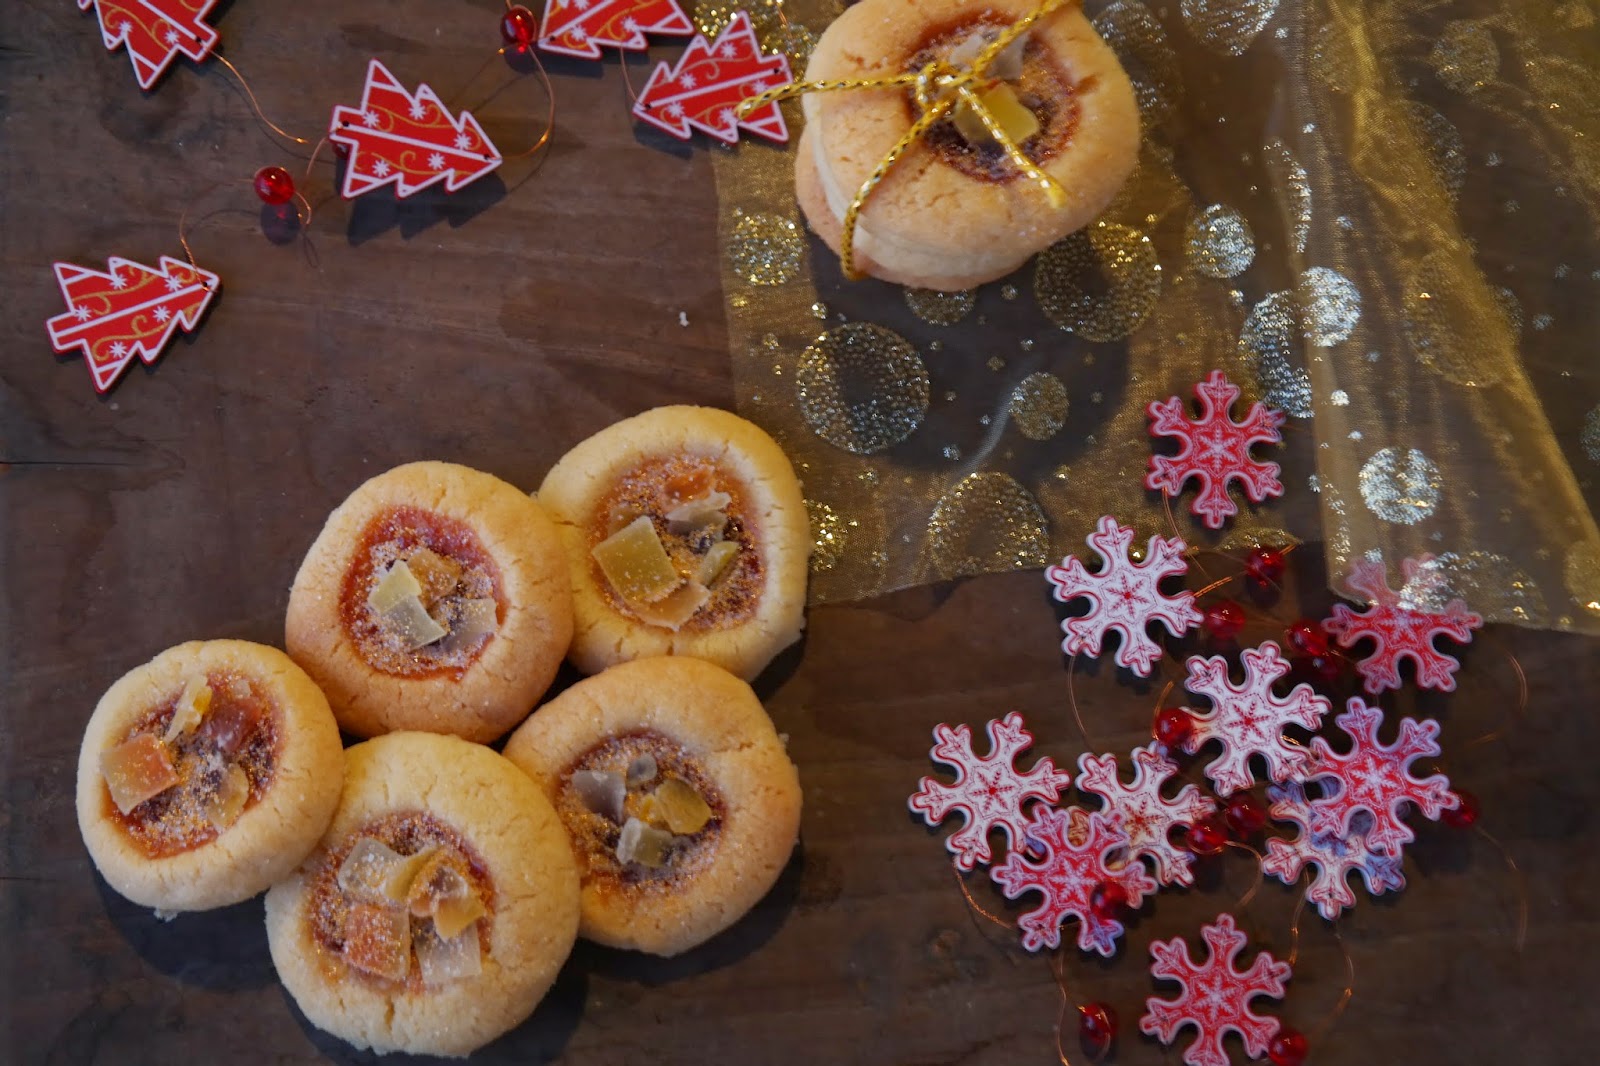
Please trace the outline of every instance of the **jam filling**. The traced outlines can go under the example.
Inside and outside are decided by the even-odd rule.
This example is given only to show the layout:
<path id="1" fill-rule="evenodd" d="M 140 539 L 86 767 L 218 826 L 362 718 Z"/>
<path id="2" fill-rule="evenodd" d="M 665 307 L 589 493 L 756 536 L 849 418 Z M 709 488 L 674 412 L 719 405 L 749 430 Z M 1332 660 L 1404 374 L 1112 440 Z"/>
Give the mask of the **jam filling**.
<path id="1" fill-rule="evenodd" d="M 574 762 L 563 775 L 555 806 L 581 858 L 584 883 L 634 890 L 667 888 L 697 873 L 710 863 L 717 852 L 726 811 L 722 796 L 695 758 L 672 739 L 651 729 L 605 738 Z M 593 787 L 596 781 L 621 778 L 620 794 L 609 796 Z M 643 845 L 626 841 L 629 836 L 646 838 Z"/>
<path id="2" fill-rule="evenodd" d="M 688 632 L 720 630 L 743 623 L 755 614 L 764 578 L 759 530 L 747 510 L 745 487 L 708 458 L 691 455 L 649 459 L 620 477 L 596 508 L 590 532 L 591 563 L 596 582 L 618 612 L 651 625 Z"/>
<path id="3" fill-rule="evenodd" d="M 485 649 L 507 614 L 497 566 L 472 529 L 461 521 L 415 507 L 395 507 L 376 515 L 364 528 L 340 592 L 340 620 L 363 660 L 380 672 L 412 679 L 448 675 L 459 679 Z M 415 593 L 396 605 L 411 608 L 412 615 L 378 610 L 384 596 L 398 584 L 400 576 Z M 428 629 L 418 633 L 417 620 Z M 405 575 L 394 575 L 396 568 L 404 568 Z"/>
<path id="4" fill-rule="evenodd" d="M 1012 84 L 1019 102 L 1032 112 L 1039 125 L 1038 131 L 1017 146 L 1035 165 L 1043 165 L 1064 151 L 1081 121 L 1079 95 L 1087 86 L 1072 79 L 1049 48 L 1030 35 L 1023 45 L 1021 75 Z M 1023 176 L 996 142 L 984 140 L 974 144 L 963 135 L 949 114 L 927 130 L 922 139 L 941 161 L 976 179 L 1003 184 Z M 996 34 L 1009 23 L 995 15 L 986 15 L 954 24 L 932 28 L 902 69 L 912 73 L 957 48 L 977 33 Z M 920 112 L 914 94 L 907 94 L 908 121 L 913 121 Z"/>
<path id="5" fill-rule="evenodd" d="M 279 744 L 279 717 L 275 704 L 248 677 L 219 671 L 198 679 L 136 721 L 119 745 L 104 754 L 101 767 L 109 785 L 105 809 L 148 858 L 166 858 L 200 847 L 219 837 L 246 810 L 261 800 L 273 781 Z M 118 787 L 147 769 L 153 761 L 165 775 L 152 786 L 167 786 L 124 812 L 116 799 Z M 188 701 L 189 718 L 172 728 L 181 701 Z M 193 714 L 201 702 L 203 713 Z"/>
<path id="6" fill-rule="evenodd" d="M 321 857 L 311 874 L 309 918 L 311 938 L 321 949 L 331 976 L 348 975 L 411 993 L 478 974 L 490 947 L 496 893 L 486 864 L 461 833 L 425 811 L 393 812 L 366 823 Z"/>

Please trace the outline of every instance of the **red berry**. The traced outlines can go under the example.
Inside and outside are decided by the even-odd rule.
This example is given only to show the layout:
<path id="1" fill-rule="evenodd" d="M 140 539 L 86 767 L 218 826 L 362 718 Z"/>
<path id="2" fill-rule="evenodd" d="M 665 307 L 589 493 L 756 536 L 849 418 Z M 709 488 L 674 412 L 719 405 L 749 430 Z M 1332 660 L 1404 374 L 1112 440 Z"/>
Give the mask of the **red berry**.
<path id="1" fill-rule="evenodd" d="M 1445 810 L 1441 813 L 1441 820 L 1448 826 L 1459 829 L 1469 829 L 1475 826 L 1481 814 L 1481 806 L 1475 795 L 1463 790 L 1456 790 L 1455 794 L 1459 801 L 1459 807 Z"/>
<path id="2" fill-rule="evenodd" d="M 1268 1045 L 1268 1059 L 1275 1066 L 1301 1066 L 1309 1053 L 1309 1045 L 1305 1036 L 1299 1032 L 1287 1027 L 1282 1027 Z"/>
<path id="3" fill-rule="evenodd" d="M 1102 1002 L 1092 1002 L 1079 1007 L 1080 1013 L 1080 1037 L 1083 1042 L 1097 1053 L 1109 1047 L 1115 1036 L 1117 1025 L 1117 1016 L 1113 1008 Z"/>
<path id="4" fill-rule="evenodd" d="M 537 19 L 527 7 L 520 5 L 514 5 L 507 10 L 501 21 L 500 28 L 502 36 L 507 44 L 520 50 L 525 50 L 531 47 L 537 35 Z"/>
<path id="5" fill-rule="evenodd" d="M 1186 848 L 1197 856 L 1213 856 L 1221 853 L 1228 844 L 1228 832 L 1222 817 L 1216 814 L 1210 814 L 1196 821 L 1188 830 Z"/>
<path id="6" fill-rule="evenodd" d="M 1193 718 L 1188 712 L 1180 708 L 1166 708 L 1157 713 L 1155 720 L 1153 734 L 1162 745 L 1170 750 L 1175 749 L 1190 737 L 1193 730 Z"/>
<path id="7" fill-rule="evenodd" d="M 1259 833 L 1266 825 L 1268 812 L 1254 794 L 1247 792 L 1241 792 L 1229 799 L 1225 808 L 1224 819 L 1235 838 L 1244 839 Z"/>
<path id="8" fill-rule="evenodd" d="M 1284 574 L 1286 566 L 1285 554 L 1279 549 L 1258 547 L 1251 549 L 1246 558 L 1246 574 L 1254 582 L 1260 585 L 1274 584 L 1280 581 Z"/>
<path id="9" fill-rule="evenodd" d="M 295 196 L 295 185 L 291 175 L 285 168 L 274 166 L 262 167 L 256 172 L 253 183 L 256 194 L 264 203 L 276 206 L 288 203 Z"/>
<path id="10" fill-rule="evenodd" d="M 1310 619 L 1302 618 L 1295 621 L 1286 632 L 1287 642 L 1291 649 L 1303 655 L 1315 657 L 1329 655 L 1329 645 L 1318 624 Z"/>
<path id="11" fill-rule="evenodd" d="M 1245 612 L 1240 605 L 1232 600 L 1223 599 L 1206 608 L 1202 620 L 1202 627 L 1210 637 L 1219 642 L 1227 642 L 1233 640 L 1242 630 L 1246 622 Z"/>
<path id="12" fill-rule="evenodd" d="M 1096 917 L 1105 921 L 1115 920 L 1129 903 L 1127 892 L 1118 882 L 1106 881 L 1098 884 L 1091 893 L 1090 902 L 1091 910 Z"/>

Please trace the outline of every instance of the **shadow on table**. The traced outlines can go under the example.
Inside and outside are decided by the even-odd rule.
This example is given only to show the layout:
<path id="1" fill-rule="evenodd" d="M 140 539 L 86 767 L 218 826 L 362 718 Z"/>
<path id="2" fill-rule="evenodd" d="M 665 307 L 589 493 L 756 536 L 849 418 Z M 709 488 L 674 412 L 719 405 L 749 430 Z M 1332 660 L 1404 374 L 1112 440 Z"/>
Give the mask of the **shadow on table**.
<path id="1" fill-rule="evenodd" d="M 167 922 L 155 916 L 153 911 L 124 899 L 97 873 L 94 880 L 108 918 L 116 929 L 144 961 L 162 973 L 184 983 L 213 990 L 232 991 L 264 987 L 277 981 L 268 950 L 262 902 L 260 896 L 233 906 L 203 912 L 185 913 Z"/>
<path id="2" fill-rule="evenodd" d="M 507 189 L 499 174 L 491 173 L 472 181 L 454 192 L 448 192 L 443 184 L 433 185 L 403 199 L 397 196 L 393 186 L 386 186 L 364 194 L 355 199 L 347 227 L 347 238 L 351 246 L 359 246 L 393 228 L 398 228 L 402 237 L 408 239 L 443 220 L 453 227 L 462 226 L 506 197 Z M 339 158 L 335 183 L 342 187 L 346 160 Z"/>

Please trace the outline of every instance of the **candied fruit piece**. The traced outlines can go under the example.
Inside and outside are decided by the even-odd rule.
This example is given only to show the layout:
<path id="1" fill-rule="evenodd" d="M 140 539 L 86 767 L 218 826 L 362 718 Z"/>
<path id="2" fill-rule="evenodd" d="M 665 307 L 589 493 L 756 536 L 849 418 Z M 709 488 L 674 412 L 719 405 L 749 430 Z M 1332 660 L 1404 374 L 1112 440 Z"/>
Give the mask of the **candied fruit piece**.
<path id="1" fill-rule="evenodd" d="M 443 938 L 434 930 L 423 930 L 414 937 L 414 945 L 423 982 L 427 987 L 437 987 L 454 981 L 476 976 L 482 972 L 482 960 L 480 939 L 475 929 L 465 929 L 455 937 Z"/>
<path id="2" fill-rule="evenodd" d="M 434 925 L 439 934 L 447 938 L 455 938 L 487 914 L 487 910 L 482 900 L 470 890 L 466 896 L 444 898 L 439 900 L 433 915 Z"/>
<path id="3" fill-rule="evenodd" d="M 213 827 L 220 833 L 232 826 L 242 813 L 250 795 L 250 781 L 244 770 L 239 765 L 229 765 L 218 790 L 206 804 L 206 817 Z"/>
<path id="4" fill-rule="evenodd" d="M 706 586 L 697 580 L 691 580 L 682 588 L 657 603 L 649 604 L 631 604 L 632 608 L 641 620 L 647 623 L 676 631 L 696 613 L 710 598 L 710 593 Z"/>
<path id="5" fill-rule="evenodd" d="M 700 562 L 696 577 L 699 582 L 708 587 L 713 586 L 726 571 L 739 553 L 739 544 L 733 541 L 720 541 L 712 545 Z"/>
<path id="6" fill-rule="evenodd" d="M 712 469 L 706 466 L 699 466 L 674 474 L 667 478 L 665 485 L 666 490 L 673 500 L 681 502 L 693 500 L 705 496 L 712 491 L 714 476 Z"/>
<path id="7" fill-rule="evenodd" d="M 199 729 L 198 736 L 213 747 L 225 758 L 231 758 L 243 748 L 264 717 L 264 710 L 254 699 L 230 699 L 208 715 Z"/>
<path id="8" fill-rule="evenodd" d="M 620 834 L 616 850 L 616 858 L 624 864 L 633 863 L 650 868 L 659 868 L 665 864 L 672 839 L 672 834 L 657 829 L 636 818 L 630 818 L 625 824 Z"/>
<path id="9" fill-rule="evenodd" d="M 652 754 L 646 752 L 637 756 L 629 763 L 626 773 L 626 787 L 631 788 L 639 788 L 652 782 L 658 774 L 658 762 Z"/>
<path id="10" fill-rule="evenodd" d="M 452 863 L 446 852 L 438 852 L 415 879 L 406 898 L 407 909 L 413 917 L 432 917 L 438 934 L 447 939 L 454 937 L 486 913 L 486 908 L 467 879 Z"/>
<path id="11" fill-rule="evenodd" d="M 656 603 L 666 597 L 682 583 L 682 579 L 674 567 L 661 542 L 651 519 L 647 516 L 640 517 L 595 546 L 591 552 L 611 586 L 625 602 L 633 606 Z"/>
<path id="12" fill-rule="evenodd" d="M 150 733 L 141 733 L 103 753 L 101 757 L 101 769 L 113 801 L 124 816 L 142 803 L 178 784 L 180 780 L 169 753 L 158 737 Z"/>
<path id="13" fill-rule="evenodd" d="M 984 107 L 1013 144 L 1020 145 L 1039 131 L 1040 125 L 1036 116 L 1018 98 L 1009 83 L 1001 82 L 977 93 Z M 954 122 L 962 137 L 972 144 L 992 143 L 993 139 L 975 109 L 964 101 L 955 108 Z"/>
<path id="14" fill-rule="evenodd" d="M 411 939 L 409 914 L 403 909 L 389 908 L 367 903 L 358 903 L 349 910 L 344 925 L 343 956 L 349 965 L 367 974 L 397 982 L 404 981 L 409 971 Z"/>
<path id="15" fill-rule="evenodd" d="M 178 699 L 163 739 L 168 744 L 197 728 L 211 705 L 213 693 L 205 679 L 196 677 L 189 679 Z"/>
<path id="16" fill-rule="evenodd" d="M 407 556 L 405 561 L 420 586 L 419 596 L 427 603 L 431 604 L 453 593 L 464 569 L 460 564 L 425 547 L 420 547 Z"/>
<path id="17" fill-rule="evenodd" d="M 380 616 L 383 628 L 399 637 L 408 650 L 415 650 L 432 643 L 446 635 L 448 631 L 429 615 L 419 598 L 414 596 L 400 601 Z"/>
<path id="18" fill-rule="evenodd" d="M 712 809 L 694 788 L 678 778 L 668 776 L 651 794 L 661 823 L 675 835 L 691 835 L 701 830 L 712 818 Z"/>
<path id="19" fill-rule="evenodd" d="M 614 772 L 600 771 L 578 771 L 572 774 L 572 784 L 585 808 L 619 824 L 623 821 L 626 786 L 622 775 Z"/>
<path id="20" fill-rule="evenodd" d="M 704 529 L 712 530 L 720 534 L 727 521 L 725 510 L 731 502 L 731 497 L 726 492 L 715 492 L 707 496 L 680 504 L 665 514 L 669 532 L 678 535 L 686 535 Z"/>
<path id="21" fill-rule="evenodd" d="M 441 643 L 441 650 L 448 654 L 473 649 L 485 638 L 495 633 L 498 627 L 497 602 L 492 598 L 458 600 L 457 613 L 448 634 Z"/>
<path id="22" fill-rule="evenodd" d="M 1015 40 L 992 60 L 986 70 L 987 76 L 1007 80 L 1015 80 L 1021 77 L 1026 39 L 1026 33 Z M 986 47 L 998 38 L 998 29 L 984 28 L 970 34 L 967 38 L 950 50 L 947 58 L 951 64 L 962 67 L 969 67 Z"/>
<path id="23" fill-rule="evenodd" d="M 381 905 L 391 905 L 405 902 L 416 877 L 437 851 L 430 847 L 409 856 L 398 853 L 373 837 L 362 837 L 353 845 L 339 869 L 337 879 L 340 889 L 354 899 Z"/>
<path id="24" fill-rule="evenodd" d="M 419 597 L 423 587 L 404 560 L 396 560 L 369 594 L 367 600 L 369 607 L 380 616 L 387 613 L 402 601 Z"/>

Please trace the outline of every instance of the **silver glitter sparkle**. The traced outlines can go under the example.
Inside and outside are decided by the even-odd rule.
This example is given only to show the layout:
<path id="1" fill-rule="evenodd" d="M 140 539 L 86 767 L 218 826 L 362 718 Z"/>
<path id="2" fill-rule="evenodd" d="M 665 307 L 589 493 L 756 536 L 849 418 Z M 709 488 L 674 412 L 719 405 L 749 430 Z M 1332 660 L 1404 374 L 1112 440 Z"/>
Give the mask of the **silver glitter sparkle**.
<path id="1" fill-rule="evenodd" d="M 1209 277 L 1222 279 L 1235 277 L 1248 269 L 1255 256 L 1254 238 L 1248 223 L 1238 211 L 1226 205 L 1218 203 L 1207 206 L 1190 218 L 1186 230 L 1186 247 L 1187 261 L 1192 269 Z"/>
<path id="2" fill-rule="evenodd" d="M 899 335 L 879 326 L 854 322 L 823 333 L 798 358 L 795 375 L 796 394 L 802 414 L 818 436 L 836 446 L 857 454 L 871 454 L 902 442 L 919 427 L 927 411 L 930 387 L 926 367 L 914 348 Z"/>
<path id="3" fill-rule="evenodd" d="M 1268 171 L 1277 187 L 1283 190 L 1286 197 L 1289 216 L 1293 220 L 1292 235 L 1294 252 L 1302 254 L 1306 251 L 1312 219 L 1312 194 L 1306 170 L 1282 142 L 1274 141 L 1264 146 L 1265 160 Z"/>
<path id="4" fill-rule="evenodd" d="M 1339 272 L 1323 267 L 1311 267 L 1302 274 L 1296 292 L 1303 334 L 1307 340 L 1320 347 L 1330 347 L 1348 338 L 1361 317 L 1361 296 L 1355 285 Z"/>
<path id="5" fill-rule="evenodd" d="M 1600 404 L 1585 414 L 1584 427 L 1580 435 L 1580 442 L 1586 456 L 1593 462 L 1600 463 Z"/>
<path id="6" fill-rule="evenodd" d="M 1291 293 L 1279 292 L 1267 295 L 1251 312 L 1241 330 L 1238 345 L 1240 359 L 1260 384 L 1264 401 L 1296 418 L 1309 418 L 1312 414 L 1312 397 L 1309 377 L 1304 369 L 1296 365 L 1298 357 L 1298 327 Z"/>
<path id="7" fill-rule="evenodd" d="M 1041 441 L 1048 440 L 1062 429 L 1067 415 L 1069 402 L 1067 388 L 1055 375 L 1041 372 L 1029 375 L 1015 387 L 1009 400 L 1009 414 L 1021 433 L 1030 440 Z"/>
<path id="8" fill-rule="evenodd" d="M 1369 510 L 1383 520 L 1397 524 L 1412 525 L 1432 515 L 1439 503 L 1443 485 L 1443 477 L 1437 466 L 1419 449 L 1385 448 L 1374 454 L 1363 466 L 1359 475 L 1360 493 Z"/>

